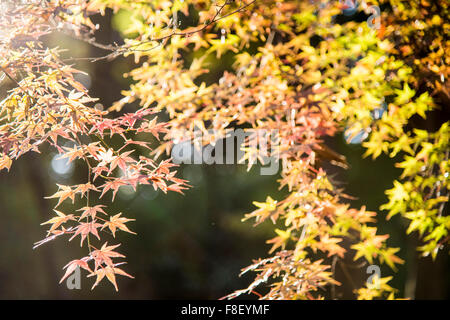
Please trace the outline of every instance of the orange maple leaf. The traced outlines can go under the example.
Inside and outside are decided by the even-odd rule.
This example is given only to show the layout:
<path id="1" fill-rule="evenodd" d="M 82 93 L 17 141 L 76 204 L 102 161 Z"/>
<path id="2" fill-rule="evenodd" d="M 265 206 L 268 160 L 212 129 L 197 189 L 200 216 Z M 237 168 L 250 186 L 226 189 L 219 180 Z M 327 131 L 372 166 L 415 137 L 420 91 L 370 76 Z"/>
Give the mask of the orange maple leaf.
<path id="1" fill-rule="evenodd" d="M 116 274 L 126 276 L 130 278 L 135 278 L 124 271 L 118 268 L 108 266 L 104 268 L 103 267 L 97 270 L 89 275 L 87 276 L 90 277 L 96 275 L 97 277 L 95 282 L 91 289 L 92 290 L 96 287 L 101 280 L 106 276 L 109 281 L 114 285 L 116 291 L 118 291 L 118 287 L 116 282 L 116 278 L 115 276 Z"/>
<path id="2" fill-rule="evenodd" d="M 78 225 L 74 234 L 69 240 L 70 241 L 78 235 L 80 234 L 81 236 L 80 248 L 83 244 L 84 240 L 88 235 L 90 232 L 100 240 L 100 238 L 98 234 L 97 228 L 101 227 L 102 225 L 98 223 L 95 223 L 95 219 L 94 221 L 87 223 L 80 223 L 79 227 Z"/>
<path id="3" fill-rule="evenodd" d="M 73 161 L 78 158 L 83 158 L 83 157 L 85 153 L 83 148 L 78 148 L 75 146 L 74 148 L 64 147 L 63 145 L 63 149 L 65 150 L 65 153 L 59 156 L 59 160 L 60 159 L 68 158 L 68 163 L 72 162 Z"/>
<path id="4" fill-rule="evenodd" d="M 120 257 L 120 258 L 125 257 L 125 256 L 121 254 L 114 251 L 112 250 L 120 246 L 120 244 L 111 246 L 107 246 L 107 242 L 105 242 L 101 248 L 96 250 L 92 251 L 91 256 L 94 258 L 95 262 L 95 271 L 102 265 L 100 264 L 105 264 L 108 266 L 113 267 L 113 263 L 111 258 Z"/>
<path id="5" fill-rule="evenodd" d="M 70 220 L 75 220 L 74 215 L 72 214 L 66 215 L 63 213 L 59 211 L 54 209 L 58 216 L 51 219 L 43 223 L 41 223 L 41 225 L 50 224 L 52 224 L 51 229 L 50 227 L 49 232 L 51 232 L 58 228 L 60 225 Z"/>
<path id="6" fill-rule="evenodd" d="M 59 200 L 56 206 L 54 207 L 58 207 L 65 199 L 69 198 L 73 201 L 71 202 L 74 203 L 75 193 L 76 195 L 76 190 L 71 190 L 73 189 L 69 186 L 61 185 L 57 184 L 57 185 L 59 188 L 59 189 L 56 193 L 51 196 L 47 197 L 44 198 L 48 199 L 55 198 L 59 198 Z"/>
<path id="7" fill-rule="evenodd" d="M 124 217 L 120 217 L 121 213 L 117 214 L 117 215 L 110 217 L 110 221 L 104 223 L 103 227 L 100 229 L 102 230 L 107 227 L 112 231 L 113 237 L 115 237 L 115 233 L 117 230 L 117 228 L 126 232 L 133 233 L 131 234 L 136 234 L 136 233 L 129 230 L 125 223 L 129 221 L 135 221 L 135 219 L 129 219 Z"/>
<path id="8" fill-rule="evenodd" d="M 109 190 L 113 190 L 113 195 L 112 200 L 114 201 L 115 196 L 118 190 L 121 186 L 128 185 L 128 183 L 127 183 L 122 180 L 118 178 L 110 181 L 107 181 L 103 186 L 102 185 L 103 189 L 102 193 L 99 198 L 102 198 L 105 193 Z"/>
<path id="9" fill-rule="evenodd" d="M 99 192 L 99 191 L 94 185 L 90 183 L 85 183 L 87 184 L 81 184 L 77 185 L 77 187 L 74 192 L 77 193 L 81 193 L 81 197 L 82 197 L 90 190 L 96 191 Z"/>
<path id="10" fill-rule="evenodd" d="M 67 269 L 64 275 L 61 279 L 59 283 L 61 283 L 71 274 L 75 271 L 77 267 L 80 267 L 92 273 L 92 271 L 89 267 L 88 262 L 87 264 L 86 258 L 82 258 L 84 259 L 79 259 L 73 260 L 63 267 L 63 269 Z"/>
<path id="11" fill-rule="evenodd" d="M 131 154 L 134 150 L 131 151 L 125 152 L 124 153 L 119 155 L 119 156 L 114 157 L 110 164 L 110 168 L 109 172 L 112 172 L 118 165 L 122 170 L 124 172 L 126 172 L 127 164 L 128 162 L 132 162 L 135 160 L 127 155 Z"/>
<path id="12" fill-rule="evenodd" d="M 91 216 L 93 220 L 94 219 L 95 219 L 97 212 L 107 215 L 107 214 L 102 208 L 107 206 L 103 205 L 97 205 L 92 207 L 86 207 L 88 206 L 79 209 L 76 211 L 83 211 L 79 219 L 80 220 L 88 216 Z"/>

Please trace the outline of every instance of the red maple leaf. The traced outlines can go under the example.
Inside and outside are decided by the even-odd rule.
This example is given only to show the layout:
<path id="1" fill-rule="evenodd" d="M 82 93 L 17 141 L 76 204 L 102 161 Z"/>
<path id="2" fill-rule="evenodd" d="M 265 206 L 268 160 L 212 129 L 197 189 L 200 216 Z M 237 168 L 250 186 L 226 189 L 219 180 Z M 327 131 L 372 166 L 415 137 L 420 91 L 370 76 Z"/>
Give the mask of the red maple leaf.
<path id="1" fill-rule="evenodd" d="M 81 239 L 80 246 L 82 246 L 85 238 L 87 237 L 90 232 L 100 240 L 100 238 L 97 229 L 98 228 L 102 226 L 102 224 L 96 223 L 94 219 L 94 221 L 87 223 L 80 223 L 80 225 L 76 227 L 76 230 L 74 234 L 69 240 L 70 241 L 78 235 L 80 234 L 81 235 Z"/>

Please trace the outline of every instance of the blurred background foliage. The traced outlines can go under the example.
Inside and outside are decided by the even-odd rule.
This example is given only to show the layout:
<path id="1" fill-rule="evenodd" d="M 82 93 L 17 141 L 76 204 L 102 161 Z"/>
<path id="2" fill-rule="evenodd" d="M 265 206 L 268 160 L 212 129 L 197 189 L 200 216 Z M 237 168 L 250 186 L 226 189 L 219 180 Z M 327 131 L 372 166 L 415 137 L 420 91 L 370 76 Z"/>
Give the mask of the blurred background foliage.
<path id="1" fill-rule="evenodd" d="M 128 252 L 129 265 L 123 268 L 137 279 L 119 279 L 120 292 L 116 293 L 109 284 L 101 285 L 94 291 L 90 290 L 93 280 L 82 277 L 80 290 L 68 290 L 65 284 L 57 285 L 64 271 L 58 268 L 81 252 L 77 241 L 71 242 L 69 249 L 65 242 L 54 241 L 33 251 L 32 244 L 45 236 L 45 230 L 37 225 L 49 219 L 51 211 L 51 202 L 42 198 L 55 192 L 55 183 L 73 184 L 83 180 L 86 170 L 75 162 L 68 165 L 65 160 L 58 160 L 53 150 L 44 148 L 41 155 L 30 152 L 15 162 L 10 172 L 0 171 L 0 299 L 13 299 L 89 298 L 93 299 L 217 299 L 247 285 L 251 279 L 238 276 L 240 269 L 250 264 L 253 257 L 265 257 L 270 245 L 264 245 L 265 239 L 273 237 L 273 227 L 266 223 L 252 229 L 252 221 L 241 222 L 243 215 L 253 210 L 252 200 L 264 201 L 267 194 L 280 199 L 285 190 L 277 190 L 278 185 L 273 176 L 260 176 L 258 167 L 254 167 L 247 173 L 245 165 L 180 165 L 179 176 L 190 181 L 192 188 L 186 191 L 184 196 L 172 193 L 166 195 L 148 186 L 139 187 L 136 193 L 121 187 L 116 201 L 111 206 L 112 212 L 126 211 L 140 223 L 130 224 L 132 230 L 138 233 L 138 237 L 124 233 L 118 235 L 123 243 L 123 252 Z M 379 216 L 377 225 L 381 234 L 390 233 L 389 245 L 402 248 L 398 256 L 406 260 L 390 285 L 399 289 L 399 295 L 419 299 L 448 299 L 450 285 L 448 254 L 440 254 L 434 263 L 430 257 L 420 259 L 416 249 L 418 241 L 413 234 L 406 237 L 407 224 L 399 215 L 386 222 L 383 211 Z M 368 210 L 377 211 L 386 200 L 384 192 L 402 172 L 393 166 L 398 160 L 383 156 L 374 161 L 362 157 L 364 150 L 357 140 L 349 145 L 341 134 L 326 142 L 332 148 L 346 157 L 350 166 L 348 170 L 329 168 L 336 184 L 355 199 L 349 200 L 354 207 L 367 206 Z M 91 62 L 74 60 L 75 67 L 86 72 L 89 76 L 81 75 L 79 79 L 106 108 L 122 97 L 120 91 L 129 88 L 130 80 L 122 75 L 134 66 L 133 58 L 118 58 L 113 61 Z M 113 17 L 109 11 L 104 17 L 96 17 L 94 21 L 103 27 L 95 35 L 100 43 L 122 42 L 119 30 L 125 29 L 131 16 L 123 11 Z M 105 52 L 63 35 L 53 35 L 45 40 L 50 44 L 67 49 L 66 58 L 98 56 Z M 342 281 L 341 298 L 351 298 L 354 284 L 367 278 L 362 269 L 353 269 L 335 270 Z M 233 61 L 226 55 L 222 56 L 220 63 L 211 55 L 211 73 L 204 75 L 204 81 L 214 81 Z M 428 124 L 442 122 L 438 113 L 429 117 Z M 4 95 L 9 86 L 1 85 L 0 96 Z M 386 268 L 381 273 L 392 276 L 392 271 Z"/>

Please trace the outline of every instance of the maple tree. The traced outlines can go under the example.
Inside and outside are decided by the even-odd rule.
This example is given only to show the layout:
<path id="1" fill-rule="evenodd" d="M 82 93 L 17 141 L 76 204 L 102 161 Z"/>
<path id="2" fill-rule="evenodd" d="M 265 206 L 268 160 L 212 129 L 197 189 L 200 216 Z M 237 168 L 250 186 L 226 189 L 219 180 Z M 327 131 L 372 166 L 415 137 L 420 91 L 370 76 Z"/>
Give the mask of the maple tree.
<path id="1" fill-rule="evenodd" d="M 272 245 L 268 258 L 256 260 L 242 272 L 254 271 L 257 276 L 247 288 L 230 294 L 227 299 L 251 292 L 264 299 L 315 299 L 323 297 L 319 289 L 339 285 L 333 270 L 337 262 L 346 257 L 372 264 L 377 261 L 394 269 L 404 261 L 396 255 L 399 249 L 388 246 L 389 235 L 380 235 L 374 224 L 377 213 L 349 207 L 346 197 L 326 171 L 324 163 L 346 168 L 347 162 L 324 143 L 324 139 L 344 131 L 349 141 L 360 138 L 369 155 L 375 159 L 383 153 L 404 158 L 397 166 L 405 170 L 392 189 L 386 191 L 389 201 L 381 208 L 389 211 L 389 216 L 400 214 L 411 221 L 407 232 L 419 231 L 425 243 L 418 249 L 435 257 L 449 240 L 450 221 L 444 210 L 449 188 L 449 123 L 444 121 L 435 132 L 407 127 L 415 116 L 424 118 L 448 97 L 448 42 L 442 38 L 449 31 L 447 2 L 383 0 L 355 5 L 355 9 L 370 15 L 374 4 L 382 7 L 380 29 L 371 28 L 366 21 L 336 21 L 348 7 L 337 1 L 274 1 L 270 0 L 206 1 L 49 0 L 43 1 L 3 2 L 1 21 L 0 68 L 13 86 L 0 105 L 0 168 L 10 169 L 13 160 L 30 151 L 39 152 L 39 146 L 47 142 L 69 161 L 84 161 L 87 168 L 87 182 L 76 185 L 58 185 L 58 191 L 47 198 L 56 199 L 55 216 L 43 224 L 50 225 L 47 236 L 37 246 L 65 235 L 71 240 L 80 236 L 80 246 L 87 245 L 87 256 L 68 262 L 61 282 L 79 267 L 96 277 L 93 289 L 105 276 L 118 291 L 116 275 L 131 277 L 113 259 L 125 257 L 103 239 L 106 232 L 115 237 L 117 230 L 133 233 L 126 224 L 134 220 L 109 212 L 106 204 L 93 204 L 94 195 L 99 199 L 110 195 L 113 202 L 120 187 L 150 184 L 156 189 L 179 192 L 188 187 L 188 182 L 175 176 L 174 164 L 169 160 L 156 160 L 165 153 L 170 153 L 176 142 L 185 141 L 202 146 L 227 137 L 230 129 L 243 128 L 250 134 L 242 146 L 244 159 L 253 159 L 260 149 L 251 141 L 257 138 L 256 130 L 278 133 L 276 144 L 267 155 L 280 160 L 279 188 L 287 190 L 287 196 L 276 201 L 269 194 L 264 202 L 255 201 L 256 210 L 244 216 L 258 224 L 272 221 L 276 236 L 266 242 Z M 60 58 L 60 49 L 46 47 L 40 38 L 59 29 L 109 52 L 105 56 L 89 58 L 93 61 L 133 55 L 137 66 L 124 75 L 134 80 L 121 99 L 106 110 L 95 108 L 96 101 L 74 76 L 78 71 Z M 99 44 L 93 36 L 97 27 L 89 18 L 110 9 L 127 20 L 120 30 L 124 38 L 124 44 Z M 396 290 L 387 284 L 392 277 L 383 277 L 379 287 L 363 287 L 356 291 L 358 299 L 394 298 Z M 201 77 L 226 58 L 233 63 L 210 84 Z M 68 212 L 56 210 L 67 198 L 81 207 Z M 140 107 L 134 113 L 122 113 L 123 106 L 137 101 Z M 133 149 L 139 145 L 152 154 L 136 156 Z M 156 115 L 164 111 L 169 117 L 167 123 L 157 121 Z M 149 140 L 151 134 L 161 143 L 152 150 Z M 203 133 L 200 141 L 195 133 L 199 130 Z M 96 248 L 93 236 L 101 243 Z M 264 294 L 257 293 L 261 286 Z"/>

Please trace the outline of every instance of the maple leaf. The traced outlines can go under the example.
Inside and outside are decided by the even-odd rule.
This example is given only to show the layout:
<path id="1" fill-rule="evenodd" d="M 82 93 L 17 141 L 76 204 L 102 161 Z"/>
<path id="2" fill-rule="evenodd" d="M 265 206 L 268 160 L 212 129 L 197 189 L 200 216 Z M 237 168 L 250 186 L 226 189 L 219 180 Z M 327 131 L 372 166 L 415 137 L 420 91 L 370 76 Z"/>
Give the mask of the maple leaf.
<path id="1" fill-rule="evenodd" d="M 129 127 L 133 127 L 135 123 L 138 118 L 135 114 L 131 113 L 126 113 L 128 114 L 124 114 L 120 119 L 120 122 L 123 124 L 128 126 Z"/>
<path id="2" fill-rule="evenodd" d="M 159 135 L 160 132 L 168 132 L 168 131 L 165 127 L 168 125 L 165 123 L 157 123 L 157 116 L 150 121 L 145 122 L 141 124 L 141 127 L 137 130 L 138 134 L 140 132 L 148 132 L 152 134 L 158 141 L 160 140 Z"/>
<path id="3" fill-rule="evenodd" d="M 99 160 L 98 154 L 97 153 L 102 149 L 97 145 L 101 142 L 98 141 L 96 142 L 90 143 L 89 145 L 85 146 L 86 150 L 91 156 L 97 160 Z"/>
<path id="4" fill-rule="evenodd" d="M 141 109 L 134 113 L 127 113 L 122 116 L 117 120 L 123 125 L 125 125 L 129 127 L 133 127 L 136 121 L 139 120 L 143 119 L 143 117 L 155 112 L 150 109 Z"/>
<path id="5" fill-rule="evenodd" d="M 95 219 L 97 212 L 107 215 L 107 214 L 102 208 L 107 207 L 104 205 L 95 205 L 97 206 L 89 207 L 84 207 L 77 210 L 78 211 L 83 211 L 79 219 L 80 220 L 88 216 L 91 216 L 93 220 L 94 219 Z"/>
<path id="6" fill-rule="evenodd" d="M 99 192 L 99 191 L 94 185 L 90 183 L 85 183 L 87 184 L 81 184 L 77 185 L 77 188 L 75 189 L 75 193 L 81 193 L 81 197 L 82 197 L 90 190 L 96 191 Z"/>
<path id="7" fill-rule="evenodd" d="M 149 150 L 151 150 L 151 149 L 148 142 L 141 141 L 127 140 L 126 141 L 123 147 L 133 144 L 141 146 Z"/>
<path id="8" fill-rule="evenodd" d="M 121 269 L 114 267 L 106 266 L 108 267 L 103 267 L 95 271 L 89 275 L 87 276 L 89 277 L 93 276 L 97 276 L 96 280 L 94 284 L 91 289 L 92 290 L 99 284 L 102 279 L 106 276 L 109 281 L 114 285 L 116 291 L 118 291 L 118 288 L 115 275 L 121 275 L 126 276 L 130 278 L 135 278 Z"/>
<path id="9" fill-rule="evenodd" d="M 110 168 L 109 172 L 112 172 L 116 167 L 117 166 L 122 169 L 123 172 L 126 172 L 127 164 L 129 162 L 134 162 L 134 159 L 128 156 L 130 154 L 134 151 L 133 149 L 133 151 L 129 151 L 122 154 L 113 158 L 110 164 Z"/>
<path id="10" fill-rule="evenodd" d="M 273 245 L 269 252 L 270 253 L 271 253 L 277 249 L 278 247 L 282 247 L 282 249 L 284 249 L 287 242 L 291 236 L 291 234 L 290 230 L 285 231 L 278 229 L 275 230 L 275 231 L 278 235 L 278 236 L 270 240 L 267 240 L 266 243 L 273 243 Z"/>
<path id="11" fill-rule="evenodd" d="M 149 180 L 149 176 L 141 174 L 139 174 L 139 168 L 142 168 L 138 166 L 136 168 L 132 168 L 136 171 L 127 178 L 122 178 L 122 180 L 132 187 L 135 192 L 137 187 L 138 184 L 142 185 L 146 185 L 150 184 Z"/>
<path id="12" fill-rule="evenodd" d="M 4 167 L 5 168 L 9 171 L 10 168 L 12 164 L 12 160 L 7 155 L 1 154 L 0 157 L 0 169 L 1 171 Z"/>
<path id="13" fill-rule="evenodd" d="M 167 193 L 167 185 L 165 181 L 162 178 L 154 176 L 149 179 L 152 181 L 152 185 L 155 190 L 160 189 L 165 193 Z"/>
<path id="14" fill-rule="evenodd" d="M 110 216 L 110 221 L 104 223 L 103 227 L 100 229 L 102 230 L 107 227 L 112 231 L 113 237 L 115 237 L 115 233 L 117 228 L 124 231 L 129 233 L 136 234 L 136 233 L 129 230 L 125 223 L 131 221 L 135 221 L 135 219 L 130 219 L 122 217 L 120 217 L 122 213 L 120 213 L 111 217 Z"/>
<path id="15" fill-rule="evenodd" d="M 72 140 L 68 134 L 64 129 L 65 128 L 58 128 L 49 132 L 48 135 L 55 145 L 57 145 L 57 140 L 58 136 L 60 136 L 66 139 L 71 140 Z"/>
<path id="16" fill-rule="evenodd" d="M 105 264 L 108 266 L 113 267 L 113 263 L 111 258 L 119 257 L 121 258 L 125 257 L 125 256 L 121 254 L 114 251 L 112 250 L 120 246 L 120 244 L 115 245 L 111 246 L 107 246 L 107 242 L 105 242 L 101 248 L 96 250 L 92 251 L 91 256 L 94 258 L 95 262 L 95 271 L 102 265 L 100 264 Z"/>
<path id="17" fill-rule="evenodd" d="M 92 169 L 93 174 L 94 172 L 94 176 L 93 180 L 94 182 L 97 178 L 97 177 L 101 175 L 103 171 L 107 171 L 108 173 L 108 167 L 105 166 L 100 163 L 97 166 Z"/>
<path id="18" fill-rule="evenodd" d="M 416 93 L 415 90 L 411 89 L 407 83 L 405 83 L 402 91 L 401 89 L 395 90 L 396 95 L 397 93 L 396 102 L 401 105 L 409 101 L 415 94 Z"/>
<path id="19" fill-rule="evenodd" d="M 66 215 L 63 213 L 59 211 L 54 209 L 58 216 L 51 219 L 43 223 L 41 223 L 41 225 L 52 224 L 51 229 L 50 227 L 49 232 L 51 232 L 58 228 L 60 225 L 70 220 L 76 220 L 73 214 Z"/>
<path id="20" fill-rule="evenodd" d="M 68 163 L 69 163 L 78 158 L 83 158 L 84 154 L 84 149 L 82 148 L 77 148 L 75 145 L 73 148 L 65 147 L 62 148 L 65 150 L 64 154 L 60 155 L 59 158 L 60 159 L 68 158 Z"/>
<path id="21" fill-rule="evenodd" d="M 121 132 L 119 127 L 117 125 L 113 119 L 102 119 L 102 121 L 97 122 L 92 128 L 89 133 L 93 133 L 97 129 L 101 136 L 103 136 L 105 128 L 107 131 L 108 129 L 110 130 L 110 134 L 111 136 L 119 130 L 119 134 Z"/>
<path id="22" fill-rule="evenodd" d="M 57 185 L 59 188 L 59 189 L 56 193 L 51 196 L 45 197 L 47 199 L 55 198 L 59 198 L 59 200 L 56 206 L 54 207 L 58 207 L 65 199 L 70 198 L 72 201 L 73 204 L 76 192 L 75 190 L 72 190 L 71 186 L 61 185 L 57 184 Z"/>
<path id="23" fill-rule="evenodd" d="M 69 240 L 70 241 L 78 235 L 80 234 L 81 236 L 80 248 L 83 244 L 84 240 L 88 235 L 90 232 L 100 240 L 99 234 L 98 233 L 97 228 L 101 227 L 102 225 L 98 223 L 95 223 L 95 219 L 94 221 L 87 223 L 80 223 L 80 225 L 76 227 L 76 230 L 74 234 Z"/>
<path id="24" fill-rule="evenodd" d="M 381 261 L 383 261 L 383 260 L 390 266 L 392 270 L 396 271 L 397 270 L 395 264 L 403 264 L 404 262 L 404 260 L 395 255 L 400 249 L 398 248 L 387 248 L 383 253 L 382 251 L 382 256 Z"/>
<path id="25" fill-rule="evenodd" d="M 220 58 L 222 54 L 229 50 L 234 51 L 232 52 L 237 53 L 239 51 L 235 46 L 238 41 L 239 41 L 239 37 L 235 35 L 231 34 L 229 34 L 227 38 L 223 37 L 219 40 L 220 39 L 212 39 L 208 41 L 213 45 L 207 50 L 207 54 L 208 53 L 216 51 L 216 58 Z"/>
<path id="26" fill-rule="evenodd" d="M 328 234 L 325 234 L 327 235 L 321 237 L 319 242 L 317 244 L 317 248 L 321 250 L 322 251 L 328 251 L 328 257 L 330 257 L 334 255 L 338 255 L 340 258 L 344 258 L 344 255 L 346 251 L 346 250 L 337 244 L 343 240 L 339 238 L 330 238 Z"/>
<path id="27" fill-rule="evenodd" d="M 104 165 L 109 163 L 114 160 L 115 156 L 113 154 L 113 150 L 109 149 L 107 150 L 109 151 L 99 151 L 98 156 L 99 154 L 99 158 L 101 161 L 102 162 L 98 165 L 100 166 L 104 166 Z"/>
<path id="28" fill-rule="evenodd" d="M 62 268 L 64 269 L 68 268 L 67 269 L 64 275 L 61 279 L 59 283 L 61 283 L 71 274 L 75 271 L 77 267 L 80 267 L 92 273 L 92 271 L 89 266 L 86 260 L 89 258 L 81 258 L 83 259 L 78 259 L 70 261 L 67 265 Z"/>
<path id="29" fill-rule="evenodd" d="M 103 189 L 102 193 L 99 198 L 102 198 L 105 193 L 109 190 L 113 190 L 113 195 L 112 200 L 114 201 L 115 196 L 118 190 L 121 186 L 127 185 L 129 184 L 125 182 L 121 179 L 117 178 L 118 179 L 113 179 L 110 181 L 104 182 L 106 183 L 102 186 L 103 188 Z"/>
<path id="30" fill-rule="evenodd" d="M 253 217 L 256 217 L 256 223 L 258 224 L 262 222 L 269 217 L 276 211 L 277 205 L 277 201 L 268 196 L 266 199 L 266 202 L 260 202 L 254 201 L 253 204 L 259 208 L 253 212 L 245 215 L 245 217 L 243 221 L 247 220 Z"/>
<path id="31" fill-rule="evenodd" d="M 181 194 L 184 194 L 182 190 L 187 189 L 188 189 L 188 188 L 182 185 L 178 184 L 173 184 L 167 187 L 168 192 L 169 191 L 173 191 Z"/>

